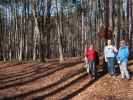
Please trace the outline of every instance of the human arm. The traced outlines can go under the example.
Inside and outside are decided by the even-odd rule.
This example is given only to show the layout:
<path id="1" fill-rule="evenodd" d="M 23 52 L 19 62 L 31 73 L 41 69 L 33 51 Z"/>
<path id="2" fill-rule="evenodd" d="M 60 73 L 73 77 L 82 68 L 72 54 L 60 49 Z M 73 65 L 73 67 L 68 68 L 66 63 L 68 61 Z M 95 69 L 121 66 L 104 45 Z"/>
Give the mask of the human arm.
<path id="1" fill-rule="evenodd" d="M 113 49 L 115 53 L 116 52 L 117 54 L 118 51 L 116 47 L 114 45 Z"/>
<path id="2" fill-rule="evenodd" d="M 124 61 L 127 62 L 128 60 L 129 52 L 128 47 L 124 47 L 126 48 L 120 48 L 117 56 L 117 60 L 121 62 L 120 63 Z"/>
<path id="3" fill-rule="evenodd" d="M 104 51 L 104 56 L 105 62 L 108 62 L 106 54 L 107 54 L 107 51 L 105 46 Z"/>

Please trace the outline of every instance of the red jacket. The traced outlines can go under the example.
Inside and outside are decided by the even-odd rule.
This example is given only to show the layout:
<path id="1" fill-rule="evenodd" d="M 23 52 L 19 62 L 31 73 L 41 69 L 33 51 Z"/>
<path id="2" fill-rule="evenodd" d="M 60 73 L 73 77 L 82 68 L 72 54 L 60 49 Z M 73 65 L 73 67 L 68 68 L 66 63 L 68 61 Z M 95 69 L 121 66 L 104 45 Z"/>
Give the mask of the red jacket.
<path id="1" fill-rule="evenodd" d="M 92 61 L 96 60 L 96 53 L 94 49 L 87 48 L 86 52 L 86 56 L 88 60 L 88 61 Z"/>

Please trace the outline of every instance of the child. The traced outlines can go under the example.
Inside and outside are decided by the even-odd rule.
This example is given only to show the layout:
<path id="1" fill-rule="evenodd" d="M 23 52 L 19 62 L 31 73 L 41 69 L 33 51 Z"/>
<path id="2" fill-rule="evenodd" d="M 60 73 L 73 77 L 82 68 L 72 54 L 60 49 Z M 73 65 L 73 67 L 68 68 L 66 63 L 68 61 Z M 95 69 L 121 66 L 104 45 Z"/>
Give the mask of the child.
<path id="1" fill-rule="evenodd" d="M 122 79 L 126 79 L 129 80 L 130 78 L 130 77 L 127 66 L 128 62 L 129 50 L 127 45 L 126 47 L 126 44 L 124 40 L 120 41 L 120 47 L 118 52 L 117 59 L 119 64 L 120 70 L 122 77 Z"/>

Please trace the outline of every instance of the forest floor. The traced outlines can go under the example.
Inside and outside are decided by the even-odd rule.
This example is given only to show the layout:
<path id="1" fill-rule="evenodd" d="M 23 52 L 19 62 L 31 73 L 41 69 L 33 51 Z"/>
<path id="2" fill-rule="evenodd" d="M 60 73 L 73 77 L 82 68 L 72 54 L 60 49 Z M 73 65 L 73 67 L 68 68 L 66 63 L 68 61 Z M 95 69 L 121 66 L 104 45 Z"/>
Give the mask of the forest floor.
<path id="1" fill-rule="evenodd" d="M 120 74 L 119 74 L 115 77 L 110 77 L 107 73 L 103 73 L 102 71 L 102 67 L 99 67 L 99 77 L 96 79 L 90 77 L 87 73 L 82 61 L 73 58 L 67 60 L 63 63 L 61 64 L 56 61 L 49 61 L 46 63 L 35 62 L 31 61 L 19 63 L 20 62 L 0 62 L 0 100 L 133 100 L 133 78 L 130 79 L 132 80 L 122 80 Z M 133 61 L 129 61 L 129 68 L 132 73 L 133 71 L 133 64 L 132 66 Z"/>

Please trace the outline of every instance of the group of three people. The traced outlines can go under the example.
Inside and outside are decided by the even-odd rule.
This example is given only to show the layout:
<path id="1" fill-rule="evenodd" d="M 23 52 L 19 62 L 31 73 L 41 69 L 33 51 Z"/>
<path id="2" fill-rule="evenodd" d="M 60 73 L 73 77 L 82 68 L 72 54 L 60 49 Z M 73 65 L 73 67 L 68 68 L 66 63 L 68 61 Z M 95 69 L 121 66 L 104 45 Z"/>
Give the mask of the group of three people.
<path id="1" fill-rule="evenodd" d="M 104 49 L 104 53 L 105 61 L 107 64 L 107 69 L 110 76 L 115 76 L 116 74 L 115 61 L 116 58 L 119 65 L 120 70 L 122 77 L 122 79 L 128 79 L 128 80 L 130 79 L 130 75 L 129 73 L 127 63 L 128 65 L 129 50 L 127 45 L 125 41 L 123 40 L 120 41 L 120 47 L 118 51 L 116 47 L 112 45 L 111 40 L 109 40 L 108 39 L 107 44 Z M 97 76 L 97 70 L 96 65 L 97 55 L 95 50 L 94 49 L 93 44 L 91 44 L 89 48 L 87 48 L 85 55 L 87 67 L 87 71 L 89 74 L 90 72 L 92 76 Z"/>

